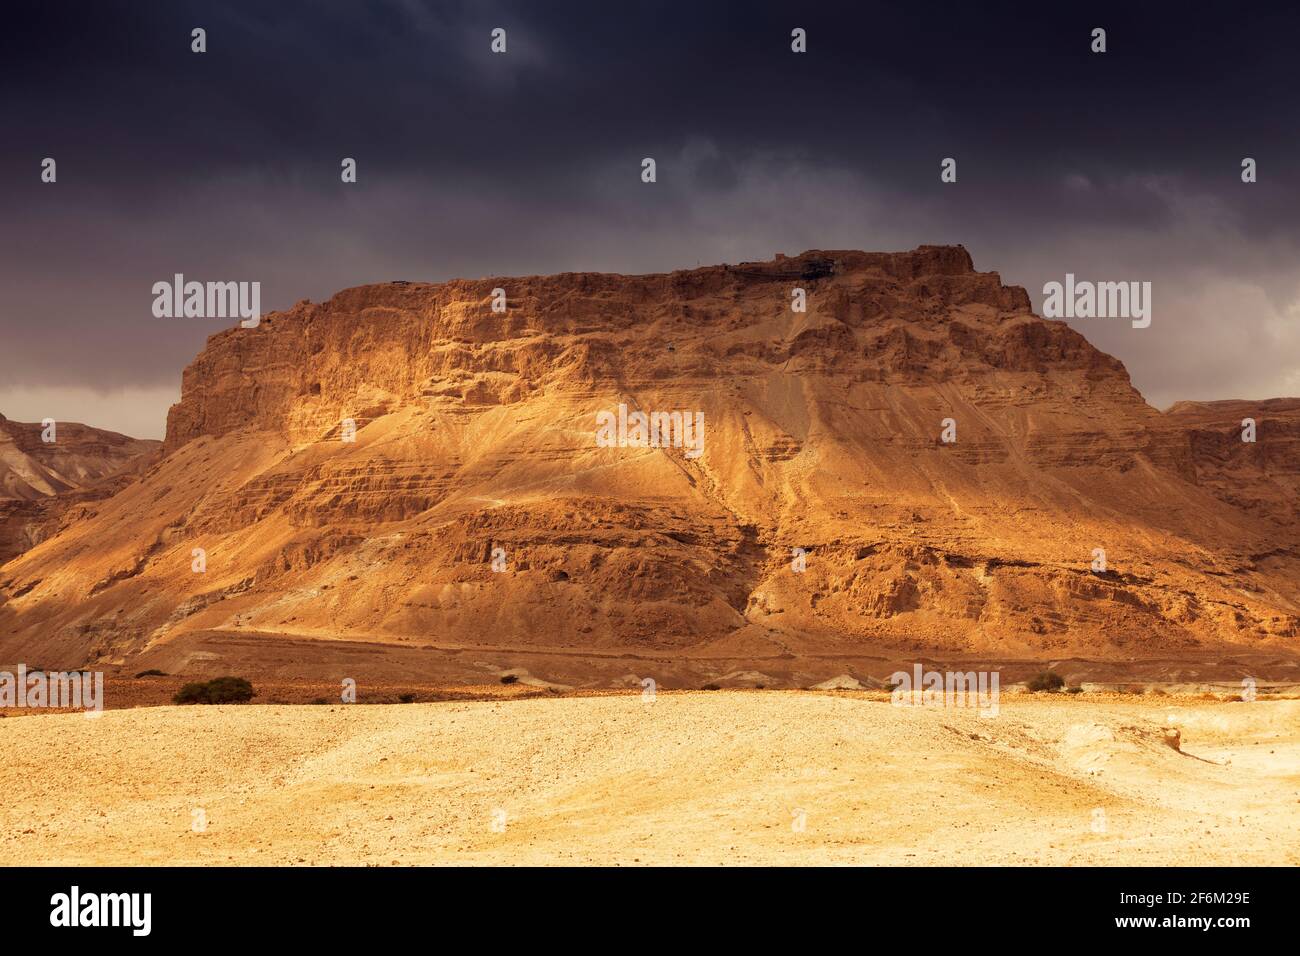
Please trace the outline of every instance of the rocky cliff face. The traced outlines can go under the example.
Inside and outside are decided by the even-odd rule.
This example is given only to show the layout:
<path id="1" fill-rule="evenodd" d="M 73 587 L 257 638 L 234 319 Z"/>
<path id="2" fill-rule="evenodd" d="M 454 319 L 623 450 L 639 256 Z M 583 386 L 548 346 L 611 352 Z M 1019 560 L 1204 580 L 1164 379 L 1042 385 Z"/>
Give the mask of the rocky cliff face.
<path id="1" fill-rule="evenodd" d="M 466 650 L 509 649 L 551 654 L 549 666 L 622 655 L 804 661 L 879 654 L 1118 660 L 1259 651 L 1290 662 L 1300 623 L 1300 402 L 1218 404 L 1154 411 L 1132 387 L 1123 366 L 1067 326 L 1034 316 L 1025 292 L 977 271 L 961 247 L 927 247 L 893 255 L 834 250 L 646 277 L 586 274 L 360 287 L 215 335 L 184 375 L 182 400 L 170 411 L 164 461 L 82 521 L 3 569 L 0 657 L 40 654 L 45 662 L 119 659 L 182 644 L 195 634 L 258 634 L 257 648 L 285 648 L 284 635 Z M 596 435 L 599 414 L 703 413 L 703 448 L 604 446 Z M 1259 420 L 1257 442 L 1240 442 L 1243 408 Z"/>

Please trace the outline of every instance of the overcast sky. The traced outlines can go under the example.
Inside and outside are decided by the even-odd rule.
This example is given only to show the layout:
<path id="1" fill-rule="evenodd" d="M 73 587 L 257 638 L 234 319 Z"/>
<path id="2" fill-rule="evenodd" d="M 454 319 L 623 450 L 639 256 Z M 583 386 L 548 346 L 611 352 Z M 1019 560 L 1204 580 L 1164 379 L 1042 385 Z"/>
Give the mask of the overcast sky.
<path id="1" fill-rule="evenodd" d="M 895 251 L 926 243 L 964 243 L 979 269 L 998 271 L 1041 306 L 1043 283 L 1065 277 L 1153 282 L 1153 324 L 1141 330 L 1122 320 L 1072 320 L 1093 343 L 1122 359 L 1149 402 L 1300 395 L 1300 86 L 1295 54 L 1300 14 L 1193 4 L 1042 4 L 1039 12 L 982 2 L 946 14 L 939 4 L 536 2 L 93 2 L 46 1 L 7 11 L 0 47 L 0 412 L 18 420 L 70 420 L 159 438 L 183 369 L 222 320 L 154 318 L 150 286 L 179 272 L 193 279 L 260 280 L 264 312 L 368 282 L 580 271 L 654 272 L 826 247 Z M 358 183 L 340 183 L 342 157 L 358 159 Z M 658 183 L 641 183 L 640 160 L 657 159 Z M 957 159 L 957 183 L 940 183 L 942 158 Z M 791 53 L 790 31 L 806 28 L 808 53 Z M 1258 183 L 1241 182 L 1242 158 L 1258 160 Z M 492 28 L 507 29 L 507 53 L 490 52 Z M 1090 52 L 1092 28 L 1107 29 L 1107 53 Z M 42 158 L 57 159 L 57 183 L 40 182 Z M 207 29 L 207 53 L 191 53 L 192 28 Z"/>

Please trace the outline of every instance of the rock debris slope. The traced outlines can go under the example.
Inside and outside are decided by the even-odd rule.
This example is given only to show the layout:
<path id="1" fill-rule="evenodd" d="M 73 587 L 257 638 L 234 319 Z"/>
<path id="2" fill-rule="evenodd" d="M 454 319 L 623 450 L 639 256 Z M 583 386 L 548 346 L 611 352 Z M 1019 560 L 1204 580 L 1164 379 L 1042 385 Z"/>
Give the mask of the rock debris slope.
<path id="1" fill-rule="evenodd" d="M 357 287 L 215 335 L 184 374 L 181 401 L 170 410 L 163 460 L 83 519 L 0 568 L 0 659 L 38 659 L 46 666 L 118 662 L 202 632 L 258 633 L 273 656 L 279 635 L 455 647 L 587 652 L 804 658 L 840 654 L 1119 659 L 1265 653 L 1293 668 L 1300 615 L 1300 399 L 1179 405 L 1163 414 L 1145 403 L 1122 366 L 1065 324 L 1034 316 L 1026 293 L 974 268 L 964 248 L 927 246 L 896 255 L 837 250 L 650 276 L 577 274 Z M 619 408 L 705 413 L 705 449 L 597 446 L 596 415 Z M 1241 418 L 1258 419 L 1258 441 L 1241 442 Z M 807 312 L 791 310 L 793 289 L 806 289 Z M 506 312 L 492 311 L 494 288 L 506 290 Z M 806 571 L 792 569 L 794 547 L 806 549 Z M 941 441 L 945 418 L 955 422 L 956 442 Z M 1105 549 L 1106 571 L 1093 570 L 1094 549 Z M 206 571 L 192 571 L 195 548 L 206 554 Z"/>

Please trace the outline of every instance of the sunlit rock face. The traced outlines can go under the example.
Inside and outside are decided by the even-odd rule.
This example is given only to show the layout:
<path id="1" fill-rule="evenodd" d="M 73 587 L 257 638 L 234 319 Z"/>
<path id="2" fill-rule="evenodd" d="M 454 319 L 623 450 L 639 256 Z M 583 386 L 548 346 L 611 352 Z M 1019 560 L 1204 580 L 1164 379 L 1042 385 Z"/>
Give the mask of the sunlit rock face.
<path id="1" fill-rule="evenodd" d="M 1169 658 L 1242 651 L 1293 661 L 1300 617 L 1300 401 L 1213 403 L 1154 410 L 1132 386 L 1124 367 L 1064 323 L 1036 317 L 1024 291 L 977 270 L 962 247 L 924 247 L 900 254 L 830 251 L 650 276 L 582 274 L 358 287 L 216 334 L 184 373 L 181 401 L 170 410 L 163 460 L 79 519 L 0 569 L 0 659 L 38 656 L 45 667 L 114 661 L 196 644 L 194 634 L 243 633 L 248 655 L 299 653 L 287 638 L 555 652 L 551 670 L 583 680 L 597 656 L 647 654 L 670 661 L 713 652 L 740 661 L 821 659 L 838 655 L 969 655 L 1023 660 Z M 1242 442 L 1243 418 L 1257 420 L 1256 441 Z"/>

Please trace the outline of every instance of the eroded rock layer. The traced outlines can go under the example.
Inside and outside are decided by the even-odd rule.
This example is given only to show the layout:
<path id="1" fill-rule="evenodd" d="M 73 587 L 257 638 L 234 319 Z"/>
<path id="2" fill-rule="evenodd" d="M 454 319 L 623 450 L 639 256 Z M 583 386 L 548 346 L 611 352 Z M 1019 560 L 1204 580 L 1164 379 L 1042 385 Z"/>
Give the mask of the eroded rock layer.
<path id="1" fill-rule="evenodd" d="M 1300 400 L 1182 405 L 1162 414 L 1145 403 L 1122 366 L 1065 324 L 1034 316 L 1026 292 L 977 271 L 961 247 L 923 247 L 905 254 L 821 251 L 763 262 L 644 276 L 585 274 L 362 286 L 215 335 L 184 374 L 182 399 L 169 414 L 164 460 L 80 521 L 0 569 L 0 656 L 55 665 L 121 661 L 201 631 L 286 635 L 464 648 L 541 648 L 580 661 L 584 652 L 798 659 L 881 653 L 1112 660 L 1253 651 L 1293 660 L 1300 624 Z M 622 405 L 633 411 L 704 413 L 704 448 L 600 447 L 596 417 Z M 1257 441 L 1240 441 L 1244 417 L 1257 419 Z M 794 289 L 806 291 L 807 312 L 792 310 Z M 505 289 L 506 311 L 493 311 L 494 289 Z"/>

